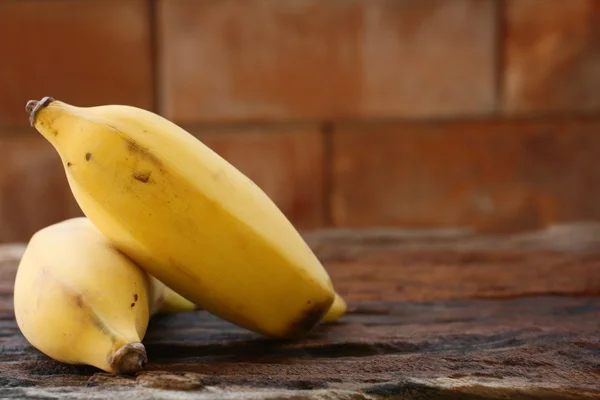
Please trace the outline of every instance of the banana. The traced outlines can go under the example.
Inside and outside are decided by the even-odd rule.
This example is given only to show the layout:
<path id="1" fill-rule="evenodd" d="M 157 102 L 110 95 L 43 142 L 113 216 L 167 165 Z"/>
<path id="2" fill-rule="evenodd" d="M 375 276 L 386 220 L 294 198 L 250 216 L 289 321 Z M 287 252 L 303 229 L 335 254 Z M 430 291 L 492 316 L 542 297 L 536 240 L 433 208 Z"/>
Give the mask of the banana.
<path id="1" fill-rule="evenodd" d="M 94 366 L 109 373 L 122 374 L 133 373 L 142 369 L 147 360 L 145 349 L 142 343 L 152 313 L 175 309 L 180 311 L 189 309 L 189 303 L 173 308 L 173 304 L 164 304 L 177 298 L 166 286 L 146 273 L 123 254 L 114 248 L 102 234 L 86 218 L 80 217 L 63 221 L 46 227 L 36 232 L 31 238 L 19 263 L 14 285 L 14 312 L 19 329 L 31 345 L 55 360 L 70 364 L 85 364 Z"/>
<path id="2" fill-rule="evenodd" d="M 153 293 L 159 294 L 159 297 L 154 299 L 154 306 L 152 314 L 160 314 L 175 313 L 190 312 L 198 309 L 193 303 L 192 303 L 159 281 L 150 275 L 151 282 L 153 287 Z"/>
<path id="3" fill-rule="evenodd" d="M 330 323 L 337 322 L 347 311 L 347 304 L 343 298 L 337 293 L 335 293 L 335 297 L 333 303 L 324 317 L 323 316 L 322 322 L 326 323 Z M 201 309 L 190 304 L 181 304 L 177 299 L 173 299 L 168 303 L 174 303 L 174 306 L 176 306 L 175 312 L 188 311 Z M 170 311 L 170 307 L 165 306 L 166 312 Z M 181 297 L 182 301 L 186 302 L 186 300 Z M 178 296 L 176 292 L 174 296 Z"/>
<path id="4" fill-rule="evenodd" d="M 131 106 L 115 105 L 80 107 L 46 97 L 40 101 L 30 100 L 27 105 L 31 125 L 51 143 L 61 158 L 71 190 L 82 211 L 111 242 L 150 274 L 191 302 L 219 317 L 237 325 L 270 337 L 288 338 L 305 336 L 320 322 L 334 301 L 334 290 L 327 272 L 291 223 L 264 192 L 252 181 L 207 146 L 180 127 L 157 114 Z"/>
<path id="5" fill-rule="evenodd" d="M 336 322 L 346 313 L 347 309 L 347 304 L 343 298 L 337 293 L 335 293 L 335 298 L 333 303 L 329 310 L 323 319 L 323 323 L 332 323 Z"/>

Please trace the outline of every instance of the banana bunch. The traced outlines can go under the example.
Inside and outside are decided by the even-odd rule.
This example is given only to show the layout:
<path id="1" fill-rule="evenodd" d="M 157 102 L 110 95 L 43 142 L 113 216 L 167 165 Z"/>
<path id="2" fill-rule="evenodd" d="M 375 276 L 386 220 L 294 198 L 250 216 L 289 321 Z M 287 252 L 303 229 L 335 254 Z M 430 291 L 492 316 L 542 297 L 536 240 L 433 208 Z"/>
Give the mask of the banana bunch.
<path id="1" fill-rule="evenodd" d="M 30 100 L 27 105 L 31 125 L 49 141 L 61 158 L 70 188 L 86 218 L 45 228 L 32 237 L 29 253 L 39 255 L 24 257 L 15 288 L 15 305 L 21 329 L 34 346 L 54 358 L 68 362 L 88 363 L 108 371 L 133 371 L 145 357 L 134 357 L 143 350 L 141 343 L 149 315 L 162 310 L 176 312 L 198 307 L 239 326 L 266 336 L 277 338 L 297 338 L 305 336 L 319 323 L 334 322 L 346 312 L 346 302 L 336 291 L 326 270 L 295 228 L 267 195 L 250 179 L 196 138 L 172 122 L 154 113 L 134 107 L 121 105 L 79 107 L 46 97 L 39 101 Z M 65 326 L 76 328 L 78 345 L 66 350 L 61 341 L 41 333 L 51 318 L 65 318 Z M 85 235 L 63 236 L 68 224 L 75 230 L 87 223 L 89 240 L 102 255 L 90 260 L 82 249 Z M 49 270 L 73 281 L 54 280 L 53 290 L 38 291 L 35 287 Z M 131 289 L 137 287 L 138 305 L 131 307 Z M 98 272 L 105 268 L 115 268 L 110 278 Z M 46 301 L 54 311 L 38 312 Z M 56 315 L 62 308 L 73 313 L 60 317 Z M 163 293 L 164 299 L 158 302 L 156 293 Z M 88 346 L 98 341 L 92 354 Z M 141 284 L 143 275 L 150 284 Z M 79 298 L 77 293 L 93 293 Z M 63 251 L 55 260 L 59 247 Z"/>
<path id="2" fill-rule="evenodd" d="M 180 312 L 194 310 L 194 305 L 145 272 L 119 251 L 85 218 L 73 218 L 41 229 L 32 236 L 19 263 L 14 288 L 14 302 L 16 321 L 25 338 L 37 349 L 56 360 L 66 363 L 91 365 L 110 373 L 133 373 L 143 368 L 147 359 L 145 349 L 142 343 L 151 315 L 162 312 Z"/>

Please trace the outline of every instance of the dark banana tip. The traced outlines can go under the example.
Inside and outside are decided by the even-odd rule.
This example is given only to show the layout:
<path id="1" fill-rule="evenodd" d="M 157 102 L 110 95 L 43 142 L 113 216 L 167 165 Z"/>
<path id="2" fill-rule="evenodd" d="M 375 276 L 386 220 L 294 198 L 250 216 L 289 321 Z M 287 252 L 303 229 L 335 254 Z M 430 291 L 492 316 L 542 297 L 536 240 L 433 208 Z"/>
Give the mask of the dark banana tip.
<path id="1" fill-rule="evenodd" d="M 29 121 L 31 126 L 34 127 L 35 119 L 39 110 L 45 107 L 49 104 L 55 100 L 51 97 L 47 96 L 40 101 L 34 100 L 29 100 L 26 105 L 26 110 L 29 115 Z"/>
<path id="2" fill-rule="evenodd" d="M 145 348 L 143 344 L 139 342 L 133 342 L 125 345 L 118 349 L 112 356 L 110 360 L 110 365 L 114 374 L 125 375 L 134 374 L 144 369 L 147 363 L 147 356 Z"/>

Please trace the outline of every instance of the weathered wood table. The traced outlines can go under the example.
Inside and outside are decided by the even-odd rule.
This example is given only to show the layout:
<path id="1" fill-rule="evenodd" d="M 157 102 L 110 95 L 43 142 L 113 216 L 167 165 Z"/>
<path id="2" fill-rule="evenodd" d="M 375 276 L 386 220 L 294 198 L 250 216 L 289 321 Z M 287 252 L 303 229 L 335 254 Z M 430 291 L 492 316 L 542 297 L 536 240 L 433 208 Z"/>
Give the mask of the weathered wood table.
<path id="1" fill-rule="evenodd" d="M 112 376 L 90 367 L 65 365 L 51 360 L 28 345 L 14 322 L 11 299 L 15 268 L 24 246 L 7 244 L 0 251 L 0 398 L 71 399 L 87 398 L 100 399 L 301 399 L 310 398 L 333 399 L 569 399 L 600 398 L 600 225 L 557 226 L 542 232 L 498 237 L 480 237 L 465 231 L 400 232 L 396 231 L 362 232 L 313 232 L 305 236 L 329 270 L 338 290 L 348 299 L 351 310 L 339 323 L 318 328 L 309 339 L 288 342 L 269 340 L 231 325 L 201 311 L 154 317 L 145 340 L 150 361 L 145 371 L 133 376 Z"/>

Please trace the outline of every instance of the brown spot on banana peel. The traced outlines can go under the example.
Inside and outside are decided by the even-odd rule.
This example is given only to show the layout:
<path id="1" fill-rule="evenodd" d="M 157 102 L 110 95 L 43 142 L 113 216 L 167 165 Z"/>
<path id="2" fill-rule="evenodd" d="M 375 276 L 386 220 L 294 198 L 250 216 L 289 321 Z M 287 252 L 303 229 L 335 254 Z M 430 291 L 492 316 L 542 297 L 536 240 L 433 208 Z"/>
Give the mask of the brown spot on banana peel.
<path id="1" fill-rule="evenodd" d="M 91 159 L 92 155 L 90 152 L 87 152 L 85 155 L 86 162 L 87 161 L 89 161 Z"/>
<path id="2" fill-rule="evenodd" d="M 75 302 L 77 306 L 77 307 L 82 308 L 84 307 L 83 296 L 79 294 L 75 296 Z"/>
<path id="3" fill-rule="evenodd" d="M 52 97 L 46 96 L 39 101 L 35 100 L 29 100 L 26 104 L 26 111 L 29 115 L 29 121 L 31 126 L 34 127 L 35 125 L 35 120 L 39 111 L 40 110 L 48 106 L 54 100 Z M 57 132 L 54 133 L 57 134 Z"/>
<path id="4" fill-rule="evenodd" d="M 151 171 L 135 171 L 132 175 L 132 176 L 134 179 L 143 183 L 148 183 L 150 179 L 151 173 Z"/>
<path id="5" fill-rule="evenodd" d="M 128 138 L 124 138 L 126 142 L 128 151 L 132 154 L 136 155 L 162 169 L 162 162 L 152 153 L 146 148 L 141 146 L 134 140 Z"/>

